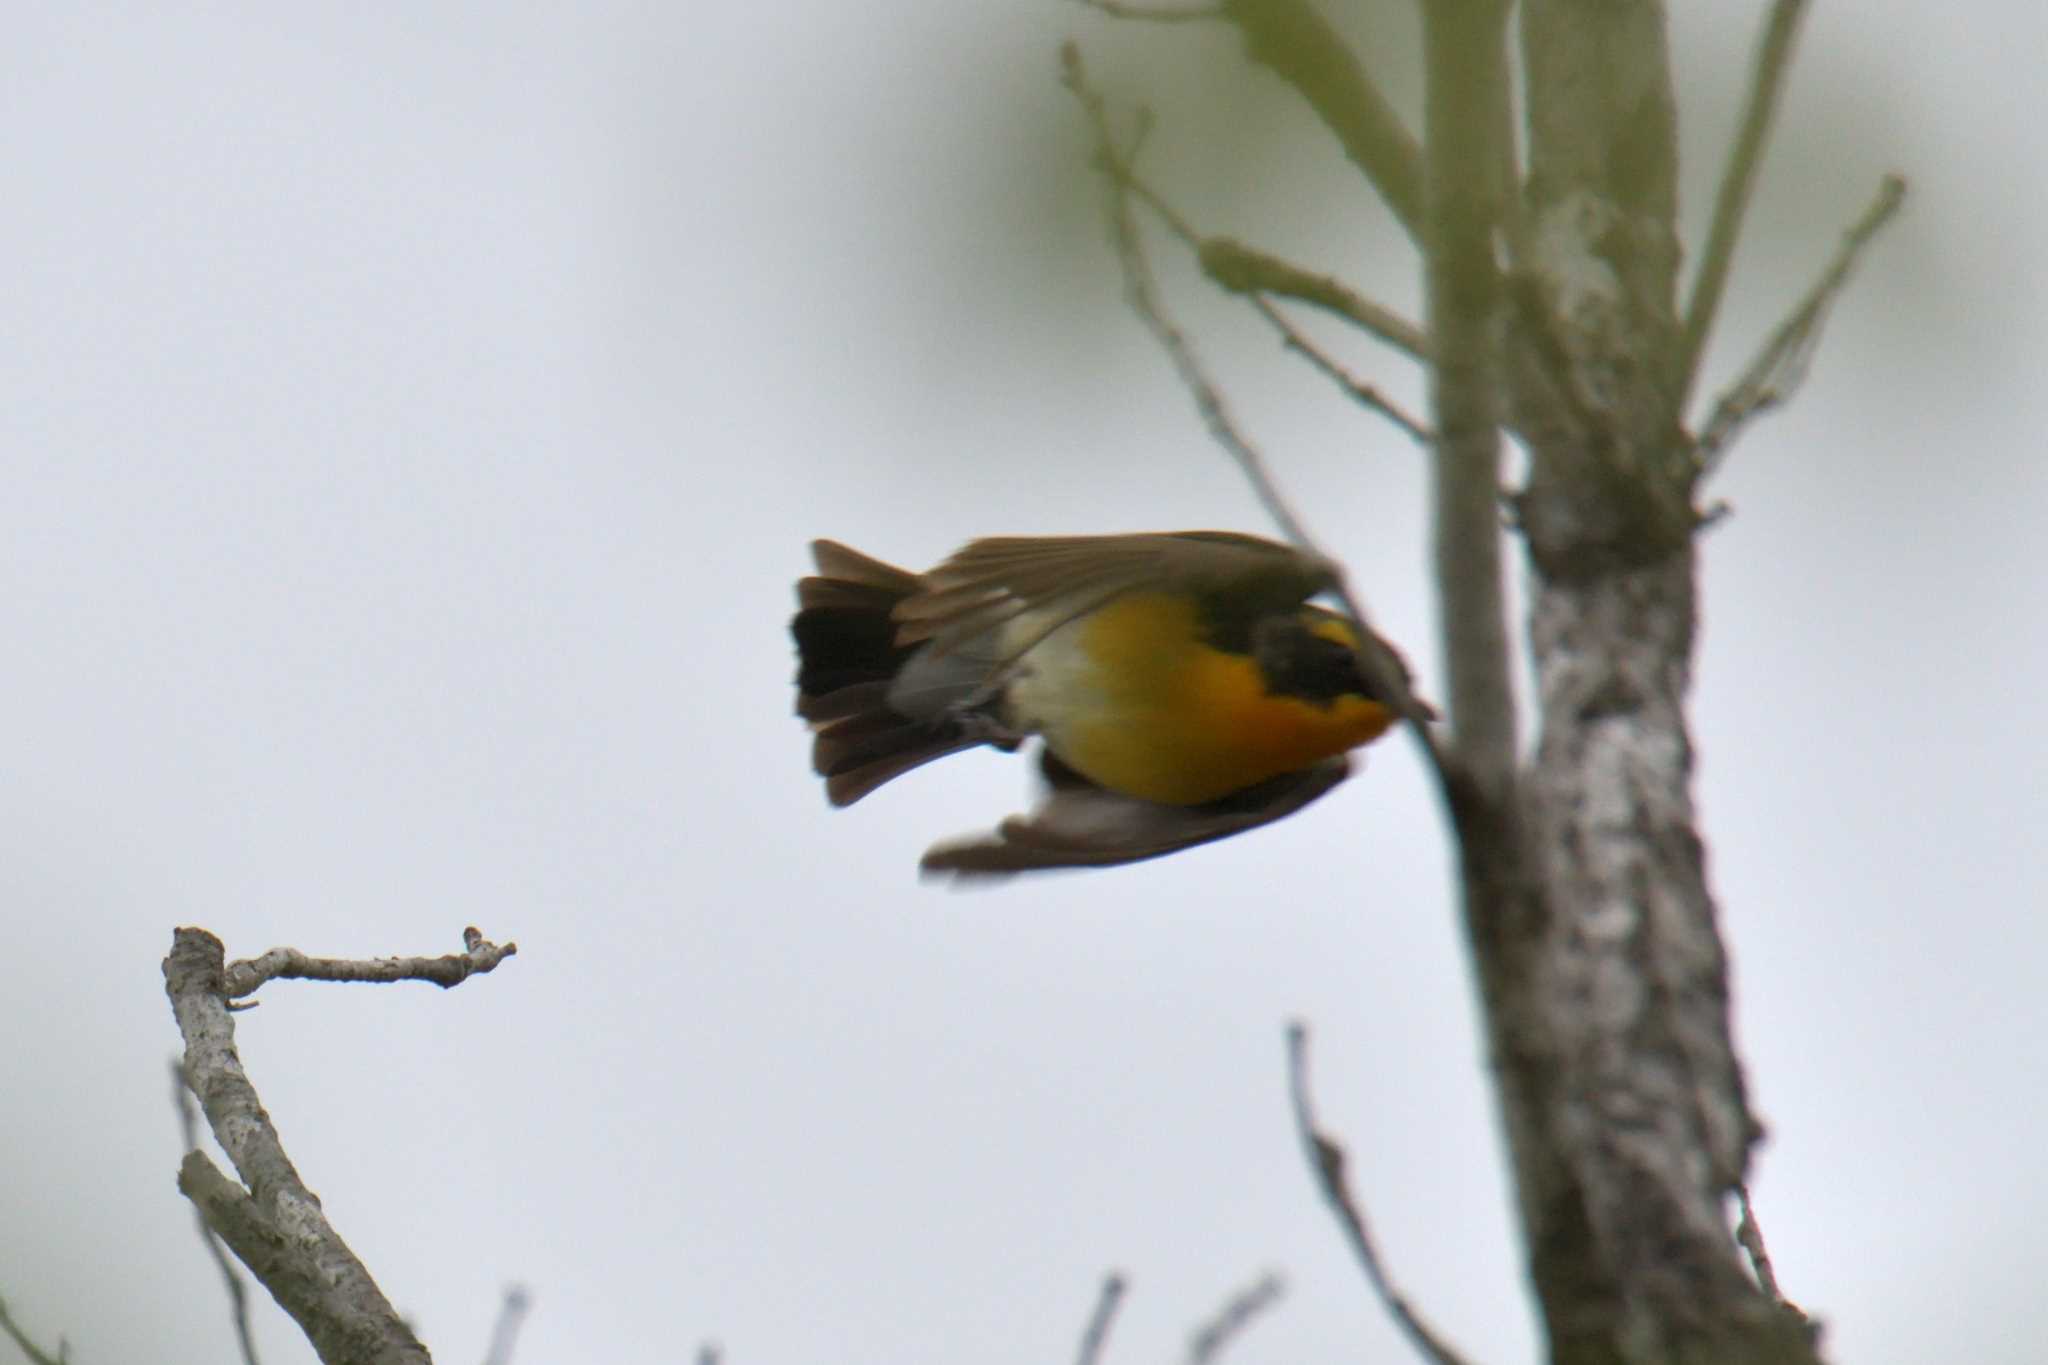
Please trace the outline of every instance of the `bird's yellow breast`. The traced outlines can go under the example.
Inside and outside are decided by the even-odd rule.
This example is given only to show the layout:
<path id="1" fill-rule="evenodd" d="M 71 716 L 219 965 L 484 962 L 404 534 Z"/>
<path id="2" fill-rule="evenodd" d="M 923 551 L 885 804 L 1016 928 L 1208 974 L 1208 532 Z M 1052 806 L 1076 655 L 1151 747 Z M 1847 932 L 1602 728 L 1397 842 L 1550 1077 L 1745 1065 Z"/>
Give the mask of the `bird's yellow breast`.
<path id="1" fill-rule="evenodd" d="M 1180 805 L 1208 802 L 1363 744 L 1383 733 L 1393 718 L 1387 707 L 1352 694 L 1323 703 L 1272 694 L 1253 657 L 1218 650 L 1204 641 L 1195 601 L 1172 593 L 1129 594 L 1052 633 L 1028 652 L 1007 696 L 1018 721 L 1040 732 L 1058 758 L 1105 788 L 1141 799 Z"/>

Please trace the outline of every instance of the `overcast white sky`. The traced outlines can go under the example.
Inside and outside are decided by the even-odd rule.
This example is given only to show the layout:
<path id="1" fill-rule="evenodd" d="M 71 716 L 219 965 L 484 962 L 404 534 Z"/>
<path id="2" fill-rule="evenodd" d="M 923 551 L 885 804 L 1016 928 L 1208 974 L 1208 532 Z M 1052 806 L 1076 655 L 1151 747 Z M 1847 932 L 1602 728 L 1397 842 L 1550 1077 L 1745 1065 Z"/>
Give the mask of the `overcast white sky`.
<path id="1" fill-rule="evenodd" d="M 1204 223 L 1316 259 L 1411 310 L 1414 262 L 1316 127 L 1217 30 L 1114 31 L 1066 3 L 729 6 L 419 4 L 15 6 L 0 70 L 0 475 L 0 920 L 8 947 L 0 1093 L 0 1294 L 45 1341 L 66 1333 L 78 1362 L 229 1360 L 226 1309 L 179 1196 L 159 963 L 175 923 L 205 924 L 241 956 L 281 943 L 351 956 L 452 949 L 465 922 L 523 947 L 505 970 L 457 990 L 275 987 L 239 1022 L 243 1056 L 307 1181 L 442 1361 L 479 1359 L 505 1282 L 535 1291 L 521 1361 L 674 1361 L 716 1338 L 732 1361 L 1068 1361 L 1105 1269 L 1133 1277 L 1110 1361 L 1175 1360 L 1192 1325 L 1268 1267 L 1291 1287 L 1232 1360 L 1403 1359 L 1303 1171 L 1283 1098 L 1283 1021 L 1313 1022 L 1317 1087 L 1397 1275 L 1476 1361 L 1527 1361 L 1532 1342 L 1435 809 L 1406 748 L 1388 744 L 1341 794 L 1279 827 L 1155 864 L 956 896 L 914 880 L 921 848 L 1019 807 L 1025 765 L 991 755 L 948 760 L 848 812 L 827 811 L 788 705 L 790 584 L 817 534 L 918 566 L 972 535 L 1262 524 L 1118 296 L 1053 54 L 1078 33 L 1105 84 L 1157 105 L 1156 169 Z M 1724 379 L 1893 167 L 1915 195 L 1838 311 L 1809 391 L 1742 444 L 1720 489 L 1737 513 L 1709 537 L 1697 712 L 1703 802 L 1756 1104 L 1773 1129 L 1754 1186 L 1787 1292 L 1829 1321 L 1840 1361 L 2038 1361 L 2048 1349 L 2041 910 L 2044 431 L 2039 11 L 2023 4 L 1957 14 L 1894 1 L 1817 7 L 1714 363 Z M 1417 452 L 1288 364 L 1247 317 L 1173 268 L 1168 283 L 1257 435 L 1434 689 Z M 1691 224 L 1700 219 L 1759 5 L 1679 15 Z M 271 1363 L 313 1358 L 266 1303 L 258 1331 Z M 1373 33 L 1374 64 L 1409 90 L 1406 30 Z M 1357 367 L 1412 396 L 1401 362 L 1360 349 Z"/>

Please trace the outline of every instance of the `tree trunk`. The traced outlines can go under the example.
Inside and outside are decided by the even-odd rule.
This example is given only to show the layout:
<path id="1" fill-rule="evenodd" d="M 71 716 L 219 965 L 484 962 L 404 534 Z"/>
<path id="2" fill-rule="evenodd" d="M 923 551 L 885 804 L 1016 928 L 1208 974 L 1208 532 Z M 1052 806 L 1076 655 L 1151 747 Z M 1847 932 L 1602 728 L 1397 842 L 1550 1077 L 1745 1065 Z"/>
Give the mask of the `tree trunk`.
<path id="1" fill-rule="evenodd" d="M 1742 1264 L 1726 1210 L 1756 1136 L 1730 1034 L 1726 970 L 1691 800 L 1691 750 L 1684 711 L 1696 619 L 1694 461 L 1677 412 L 1675 124 L 1661 6 L 1644 0 L 1524 0 L 1521 31 L 1527 90 L 1529 176 L 1520 201 L 1491 204 L 1513 264 L 1496 288 L 1490 236 L 1480 253 L 1464 215 L 1511 179 L 1501 117 L 1490 140 L 1474 141 L 1504 100 L 1503 7 L 1494 0 L 1435 0 L 1426 7 L 1431 315 L 1441 471 L 1460 507 L 1498 491 L 1454 486 L 1481 470 L 1465 413 L 1488 410 L 1479 386 L 1507 395 L 1504 419 L 1530 452 L 1529 481 L 1514 503 L 1533 575 L 1530 635 L 1538 687 L 1539 741 L 1530 760 L 1501 757 L 1502 716 L 1485 712 L 1506 685 L 1483 675 L 1507 666 L 1447 632 L 1454 733 L 1451 803 L 1460 838 L 1465 910 L 1534 1284 L 1557 1365 L 1647 1365 L 1816 1361 L 1804 1319 L 1761 1293 Z M 1454 507 L 1439 499 L 1439 562 L 1447 613 L 1477 599 L 1450 582 L 1476 562 L 1477 524 L 1444 544 Z"/>

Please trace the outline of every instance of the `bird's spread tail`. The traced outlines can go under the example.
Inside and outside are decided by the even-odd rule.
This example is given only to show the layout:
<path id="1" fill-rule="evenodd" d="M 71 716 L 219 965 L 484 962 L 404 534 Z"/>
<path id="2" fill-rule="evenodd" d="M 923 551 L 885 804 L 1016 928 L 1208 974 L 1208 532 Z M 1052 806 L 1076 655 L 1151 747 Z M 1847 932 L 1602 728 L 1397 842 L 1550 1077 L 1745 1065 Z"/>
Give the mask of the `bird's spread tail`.
<path id="1" fill-rule="evenodd" d="M 894 610 L 900 602 L 925 590 L 920 576 L 873 559 L 836 542 L 818 540 L 811 546 L 819 573 L 798 581 L 799 608 L 791 627 L 799 653 L 797 711 L 814 729 L 814 769 L 826 779 L 828 798 L 836 805 L 850 805 L 892 778 L 939 757 L 989 741 L 1016 747 L 952 711 L 913 717 L 890 706 L 891 684 L 920 646 L 898 644 Z"/>

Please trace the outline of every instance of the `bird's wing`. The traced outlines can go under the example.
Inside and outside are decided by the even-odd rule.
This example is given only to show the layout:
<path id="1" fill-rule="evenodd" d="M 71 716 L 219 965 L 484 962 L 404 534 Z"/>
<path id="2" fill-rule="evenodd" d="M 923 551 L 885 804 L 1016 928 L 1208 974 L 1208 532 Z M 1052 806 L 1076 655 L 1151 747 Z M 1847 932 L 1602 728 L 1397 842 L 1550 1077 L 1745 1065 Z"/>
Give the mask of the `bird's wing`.
<path id="1" fill-rule="evenodd" d="M 899 602 L 894 613 L 901 645 L 931 640 L 935 654 L 949 652 L 964 642 L 984 638 L 1028 612 L 1037 616 L 1041 629 L 1009 649 L 1013 657 L 1053 630 L 1129 592 L 1166 589 L 1202 596 L 1221 595 L 1251 612 L 1288 609 L 1334 583 L 1334 567 L 1324 560 L 1279 543 L 1231 532 L 1198 531 L 1071 537 L 1010 537 L 975 540 L 923 576 L 924 590 Z"/>
<path id="2" fill-rule="evenodd" d="M 1008 817 L 993 831 L 933 846 L 921 859 L 923 873 L 951 877 L 956 883 L 999 878 L 1028 870 L 1111 866 L 1145 860 L 1249 830 L 1294 813 L 1327 793 L 1348 776 L 1352 764 L 1341 754 L 1213 802 L 1188 807 L 1148 802 L 1110 792 L 1069 769 L 1048 752 L 1041 756 L 1050 791 L 1028 815 Z"/>

